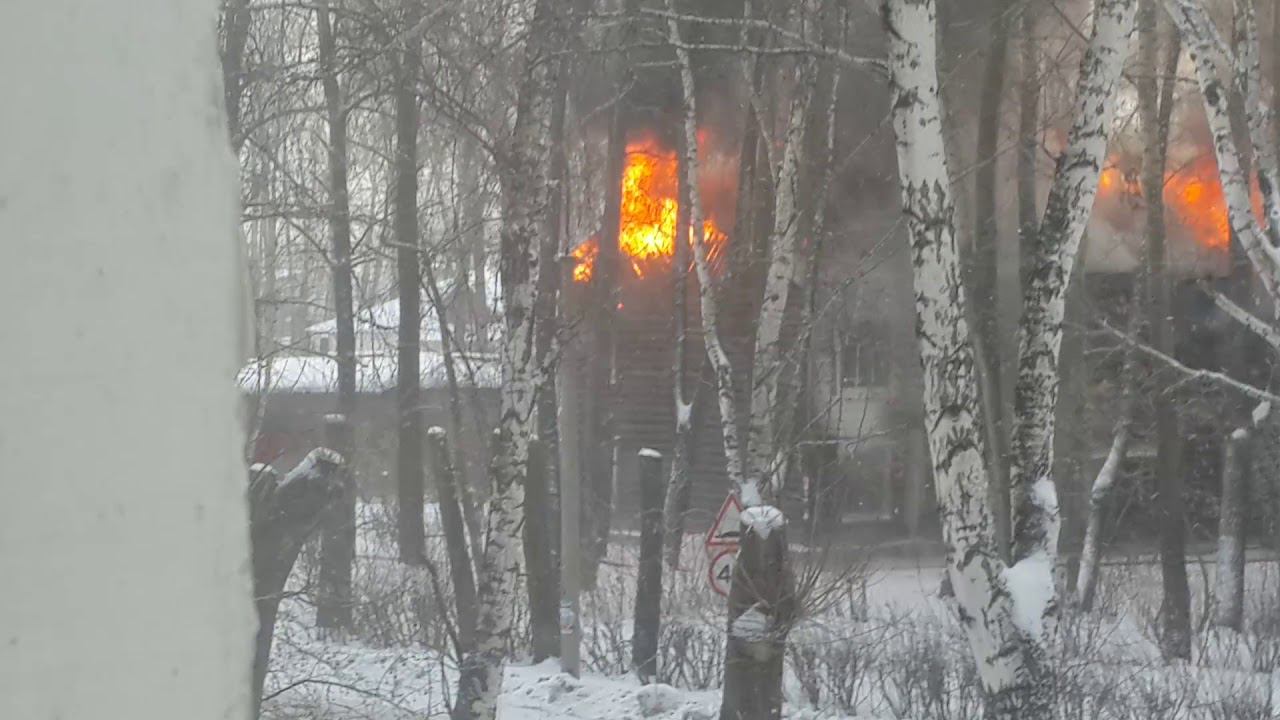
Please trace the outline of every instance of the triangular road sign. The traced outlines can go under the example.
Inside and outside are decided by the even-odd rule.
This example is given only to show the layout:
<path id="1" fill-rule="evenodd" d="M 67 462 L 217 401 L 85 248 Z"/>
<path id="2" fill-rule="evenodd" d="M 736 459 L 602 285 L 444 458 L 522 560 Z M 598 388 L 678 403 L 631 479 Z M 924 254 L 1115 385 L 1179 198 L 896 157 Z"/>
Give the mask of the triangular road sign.
<path id="1" fill-rule="evenodd" d="M 743 507 L 736 493 L 730 493 L 726 498 L 719 511 L 714 522 L 706 535 L 705 544 L 707 548 L 735 547 L 740 543 L 741 526 L 740 517 Z"/>

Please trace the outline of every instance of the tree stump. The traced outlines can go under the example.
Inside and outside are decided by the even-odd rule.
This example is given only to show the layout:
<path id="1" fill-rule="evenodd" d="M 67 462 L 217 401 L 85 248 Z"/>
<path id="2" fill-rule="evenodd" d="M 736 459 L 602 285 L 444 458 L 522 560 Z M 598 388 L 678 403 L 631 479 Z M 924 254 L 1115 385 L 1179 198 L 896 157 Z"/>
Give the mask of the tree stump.
<path id="1" fill-rule="evenodd" d="M 313 450 L 281 480 L 276 470 L 269 465 L 253 465 L 249 473 L 250 524 L 254 594 L 259 618 L 253 665 L 253 687 L 254 717 L 258 714 L 273 638 L 275 621 L 286 582 L 305 541 L 316 529 L 329 506 L 343 495 L 343 458 L 337 453 L 324 447 Z"/>

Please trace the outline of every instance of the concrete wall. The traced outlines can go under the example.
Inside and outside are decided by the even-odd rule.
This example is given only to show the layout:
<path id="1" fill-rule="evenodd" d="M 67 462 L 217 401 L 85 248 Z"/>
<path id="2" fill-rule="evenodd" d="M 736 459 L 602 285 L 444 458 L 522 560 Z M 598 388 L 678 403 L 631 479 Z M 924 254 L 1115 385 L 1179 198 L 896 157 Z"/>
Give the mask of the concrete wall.
<path id="1" fill-rule="evenodd" d="M 83 0 L 6 0 L 0 6 L 0 130 L 4 143 L 0 172 L 0 309 L 0 677 L 0 717 L 24 720 L 222 719 L 247 717 L 252 625 L 242 432 L 233 380 L 244 350 L 242 268 L 235 221 L 235 165 L 228 149 L 215 44 L 217 0 L 130 0 L 121 4 Z"/>

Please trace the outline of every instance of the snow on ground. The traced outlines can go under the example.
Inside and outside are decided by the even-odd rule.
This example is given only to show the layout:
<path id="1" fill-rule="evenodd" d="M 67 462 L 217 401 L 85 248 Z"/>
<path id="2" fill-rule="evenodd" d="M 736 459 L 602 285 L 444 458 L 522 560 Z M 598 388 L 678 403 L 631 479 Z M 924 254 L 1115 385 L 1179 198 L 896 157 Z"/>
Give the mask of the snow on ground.
<path id="1" fill-rule="evenodd" d="M 370 720 L 401 720 L 448 717 L 449 693 L 456 679 L 451 664 L 434 651 L 420 648 L 375 648 L 356 642 L 343 643 L 320 640 L 308 628 L 309 614 L 295 604 L 281 629 L 267 689 L 266 716 L 279 720 L 309 718 L 360 718 Z M 556 659 L 536 665 L 509 663 L 505 676 L 498 717 L 508 720 L 535 720 L 552 717 L 567 720 L 695 720 L 714 718 L 719 699 L 716 691 L 685 691 L 666 685 L 643 686 L 631 676 L 609 677 L 589 674 L 579 679 L 560 672 Z"/>
<path id="2" fill-rule="evenodd" d="M 784 683 L 784 717 L 793 720 L 942 720 L 979 717 L 980 700 L 972 662 L 947 602 L 937 596 L 942 568 L 931 562 L 886 561 L 847 575 L 854 559 L 797 551 L 799 565 L 824 559 L 832 582 L 825 597 L 792 632 Z M 448 638 L 428 572 L 395 562 L 393 517 L 385 507 L 361 505 L 357 574 L 357 628 L 350 639 L 317 636 L 307 590 L 314 581 L 309 549 L 290 583 L 296 593 L 284 601 L 267 687 L 266 717 L 278 720 L 388 720 L 446 718 L 455 679 Z M 1250 563 L 1246 633 L 1198 632 L 1193 662 L 1169 665 L 1161 661 L 1153 630 L 1159 601 L 1159 570 L 1147 558 L 1117 558 L 1103 567 L 1097 612 L 1086 616 L 1064 607 L 1059 623 L 1063 717 L 1127 720 L 1166 718 L 1173 720 L 1280 717 L 1273 702 L 1280 652 L 1280 624 L 1273 562 Z M 636 557 L 631 542 L 613 543 L 596 591 L 583 596 L 583 678 L 561 675 L 555 661 L 534 665 L 517 660 L 508 665 L 498 716 L 504 720 L 559 718 L 567 720 L 700 720 L 717 716 L 725 634 L 724 600 L 706 588 L 706 561 L 697 538 L 690 537 L 680 570 L 666 575 L 659 685 L 642 686 L 628 671 Z M 1213 582 L 1211 564 L 1189 563 L 1196 617 L 1204 617 L 1204 594 Z M 429 542 L 440 570 L 446 567 L 437 532 L 429 528 Z M 527 619 L 519 609 L 515 636 L 527 638 Z M 439 517 L 428 509 L 428 525 L 434 529 Z"/>

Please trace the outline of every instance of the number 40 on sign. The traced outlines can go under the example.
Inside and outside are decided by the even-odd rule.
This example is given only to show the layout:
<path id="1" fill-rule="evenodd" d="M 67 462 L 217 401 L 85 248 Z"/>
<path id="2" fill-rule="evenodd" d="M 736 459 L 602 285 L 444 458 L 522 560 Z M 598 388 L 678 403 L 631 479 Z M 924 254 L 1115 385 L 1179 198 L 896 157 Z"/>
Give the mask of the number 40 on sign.
<path id="1" fill-rule="evenodd" d="M 727 598 L 731 584 L 734 563 L 739 545 L 742 505 L 735 494 L 730 494 L 722 505 L 712 526 L 706 536 L 704 544 L 710 560 L 708 568 L 708 581 L 712 590 Z"/>

